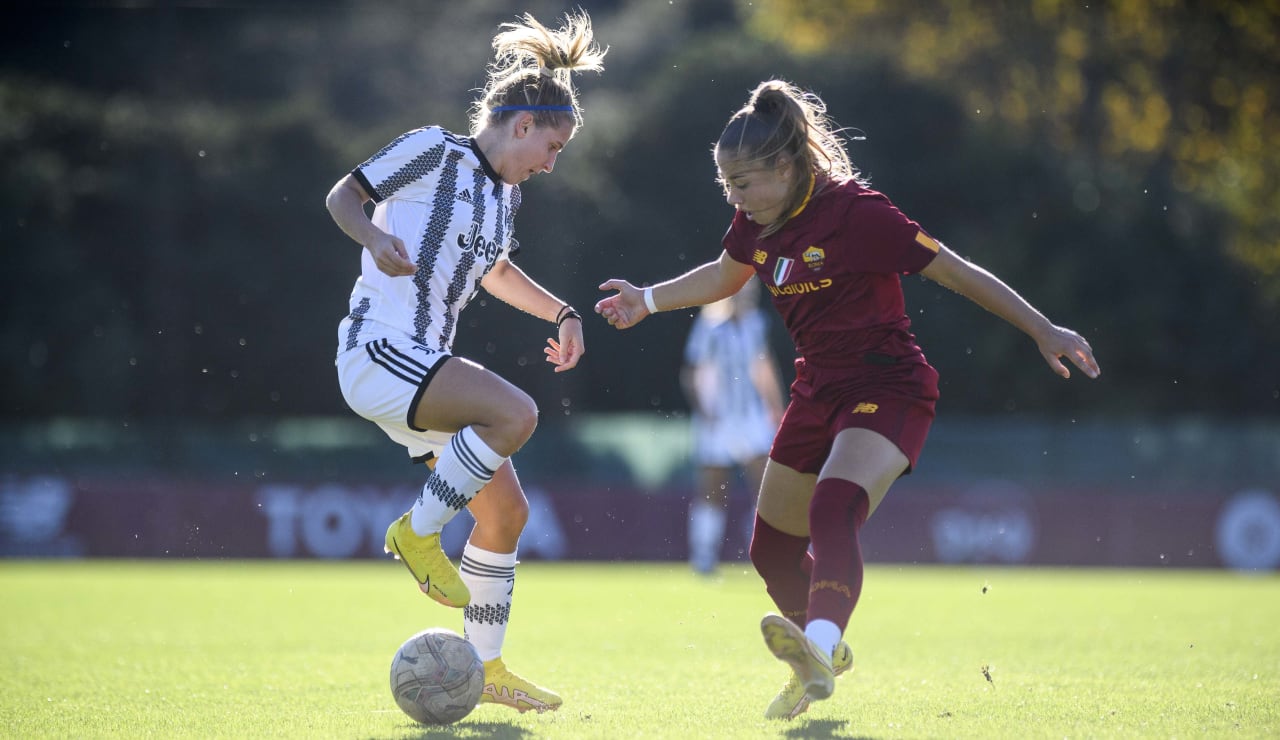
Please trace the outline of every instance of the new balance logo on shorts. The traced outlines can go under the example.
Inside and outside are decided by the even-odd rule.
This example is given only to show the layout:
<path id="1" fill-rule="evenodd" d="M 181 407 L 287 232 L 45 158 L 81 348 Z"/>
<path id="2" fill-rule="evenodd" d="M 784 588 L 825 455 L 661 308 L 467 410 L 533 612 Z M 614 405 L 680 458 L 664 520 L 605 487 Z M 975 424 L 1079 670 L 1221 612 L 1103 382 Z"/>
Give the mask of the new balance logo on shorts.
<path id="1" fill-rule="evenodd" d="M 850 414 L 875 414 L 878 410 L 878 404 L 862 402 L 851 410 Z"/>

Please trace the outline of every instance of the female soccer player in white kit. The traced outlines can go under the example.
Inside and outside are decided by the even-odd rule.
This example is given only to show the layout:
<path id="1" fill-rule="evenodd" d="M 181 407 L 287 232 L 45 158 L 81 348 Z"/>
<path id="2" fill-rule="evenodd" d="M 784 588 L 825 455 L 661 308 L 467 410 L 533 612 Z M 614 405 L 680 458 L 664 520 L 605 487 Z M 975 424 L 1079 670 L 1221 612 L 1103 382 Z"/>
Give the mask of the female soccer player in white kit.
<path id="1" fill-rule="evenodd" d="M 692 457 L 696 470 L 696 491 L 689 508 L 688 537 L 691 567 L 700 574 L 714 573 L 725 537 L 731 488 L 735 472 L 741 470 L 754 498 L 758 492 L 773 437 L 783 412 L 781 386 L 773 354 L 769 346 L 767 318 L 758 305 L 759 281 L 748 281 L 737 294 L 701 308 L 686 341 L 681 381 L 691 407 Z"/>
<path id="2" fill-rule="evenodd" d="M 568 14 L 561 29 L 550 30 L 526 13 L 519 23 L 507 23 L 492 41 L 496 56 L 480 99 L 472 105 L 471 136 L 460 136 L 438 127 L 418 128 L 400 136 L 336 183 L 326 204 L 338 227 L 362 246 L 362 271 L 350 297 L 349 314 L 340 322 L 337 367 L 343 396 L 356 413 L 376 423 L 416 461 L 434 463 L 415 505 L 387 529 L 386 548 L 406 565 L 424 593 L 444 605 L 464 608 L 464 630 L 485 664 L 485 686 L 481 699 L 525 711 L 558 709 L 561 697 L 508 671 L 500 656 L 511 608 L 518 539 L 528 518 L 528 504 L 509 458 L 533 435 L 538 411 L 530 396 L 482 366 L 451 354 L 460 312 L 482 288 L 504 302 L 557 325 L 557 335 L 543 351 L 557 373 L 575 367 L 585 350 L 578 312 L 540 286 L 510 260 L 520 249 L 511 229 L 522 198 L 519 184 L 535 174 L 552 171 L 557 157 L 582 123 L 571 74 L 575 70 L 601 70 L 604 53 L 595 43 L 587 15 Z M 477 521 L 465 547 L 459 573 L 440 547 L 440 531 L 465 506 Z M 363 209 L 370 199 L 376 204 L 371 219 Z"/>

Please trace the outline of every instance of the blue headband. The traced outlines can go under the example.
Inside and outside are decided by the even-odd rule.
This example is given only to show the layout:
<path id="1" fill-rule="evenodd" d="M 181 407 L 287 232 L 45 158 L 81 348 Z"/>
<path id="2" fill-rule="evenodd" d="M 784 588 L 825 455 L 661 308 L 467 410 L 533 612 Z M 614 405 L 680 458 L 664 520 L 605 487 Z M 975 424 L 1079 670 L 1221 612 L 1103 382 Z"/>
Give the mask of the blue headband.
<path id="1" fill-rule="evenodd" d="M 574 110 L 573 105 L 509 105 L 505 106 L 501 106 L 491 109 L 491 113 L 498 113 L 512 111 L 557 111 L 570 112 Z"/>

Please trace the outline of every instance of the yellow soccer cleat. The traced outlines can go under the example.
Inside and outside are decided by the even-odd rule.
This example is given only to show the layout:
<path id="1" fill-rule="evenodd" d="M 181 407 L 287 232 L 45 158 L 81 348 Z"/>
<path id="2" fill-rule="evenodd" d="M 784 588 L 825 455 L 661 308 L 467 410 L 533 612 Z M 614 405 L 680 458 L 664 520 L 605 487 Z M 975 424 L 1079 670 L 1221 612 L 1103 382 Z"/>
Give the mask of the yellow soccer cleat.
<path id="1" fill-rule="evenodd" d="M 793 719 L 806 711 L 810 704 L 810 699 L 800 680 L 793 670 L 788 680 L 776 697 L 772 700 L 765 713 L 766 719 Z M 836 647 L 832 662 L 833 675 L 838 676 L 852 668 L 853 654 L 849 645 L 842 640 Z"/>
<path id="2" fill-rule="evenodd" d="M 508 670 L 500 657 L 484 663 L 484 684 L 479 703 L 492 703 L 511 707 L 522 713 L 529 710 L 534 710 L 540 713 L 558 709 L 562 703 L 561 697 L 554 692 L 534 684 Z"/>
<path id="3" fill-rule="evenodd" d="M 762 619 L 761 628 L 766 644 L 775 657 L 789 664 L 810 700 L 824 700 L 834 692 L 834 674 L 831 659 L 808 638 L 800 627 L 790 620 L 777 614 L 769 613 Z"/>
<path id="4" fill-rule="evenodd" d="M 470 592 L 457 571 L 442 549 L 439 533 L 419 537 L 413 530 L 410 523 L 410 513 L 406 513 L 389 526 L 386 535 L 384 549 L 403 562 L 418 583 L 420 590 L 443 605 L 458 608 L 466 606 L 470 601 Z"/>

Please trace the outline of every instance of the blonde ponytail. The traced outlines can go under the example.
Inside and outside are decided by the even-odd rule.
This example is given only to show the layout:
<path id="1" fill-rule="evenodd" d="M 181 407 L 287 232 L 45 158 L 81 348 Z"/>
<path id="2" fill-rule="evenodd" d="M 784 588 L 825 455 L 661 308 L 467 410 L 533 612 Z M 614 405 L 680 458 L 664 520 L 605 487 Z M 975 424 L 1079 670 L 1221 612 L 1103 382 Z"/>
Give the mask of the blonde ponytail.
<path id="1" fill-rule="evenodd" d="M 585 12 L 565 14 L 563 25 L 557 30 L 548 29 L 527 12 L 518 22 L 504 23 L 492 42 L 496 60 L 489 66 L 487 83 L 479 99 L 473 103 L 470 121 L 472 134 L 477 133 L 487 125 L 500 123 L 511 113 L 523 110 L 533 112 L 535 125 L 556 127 L 571 120 L 575 131 L 582 123 L 581 111 L 571 77 L 574 71 L 603 71 L 603 57 L 608 51 L 595 44 L 590 18 Z"/>

